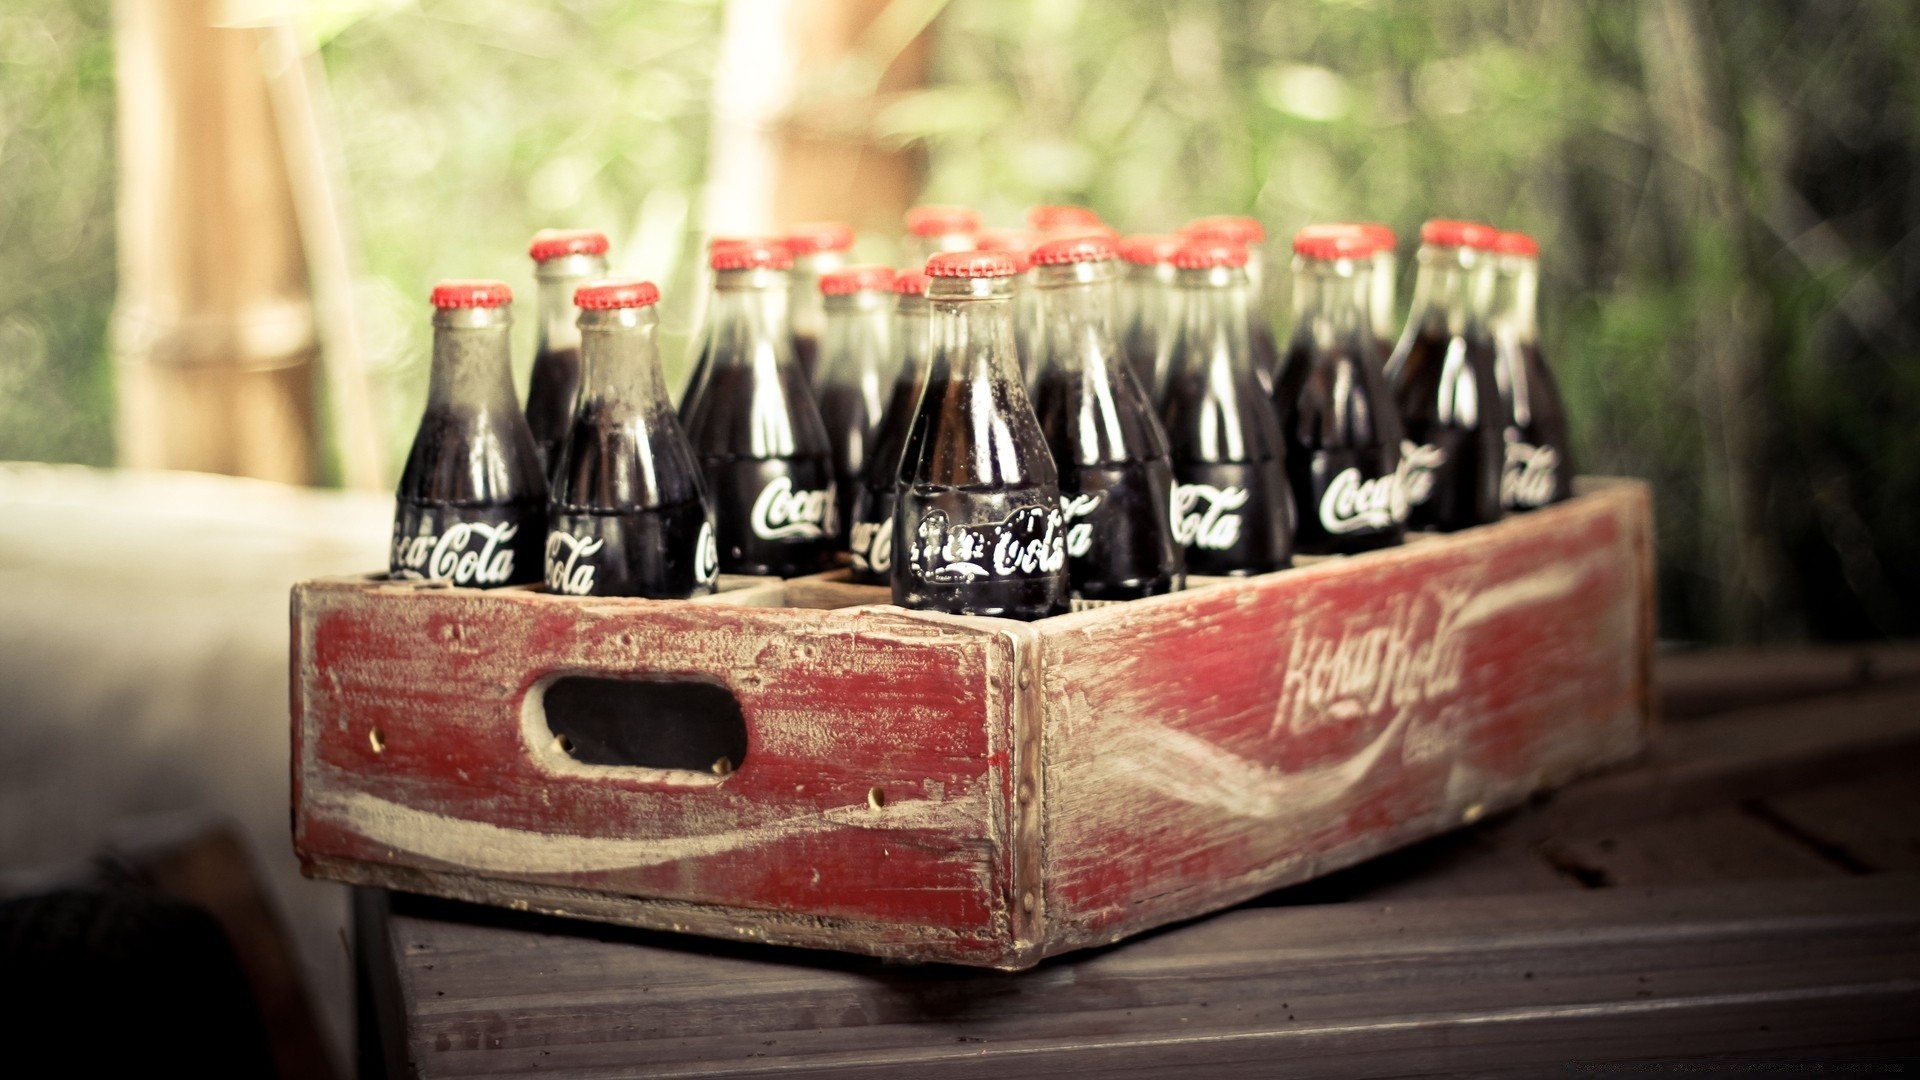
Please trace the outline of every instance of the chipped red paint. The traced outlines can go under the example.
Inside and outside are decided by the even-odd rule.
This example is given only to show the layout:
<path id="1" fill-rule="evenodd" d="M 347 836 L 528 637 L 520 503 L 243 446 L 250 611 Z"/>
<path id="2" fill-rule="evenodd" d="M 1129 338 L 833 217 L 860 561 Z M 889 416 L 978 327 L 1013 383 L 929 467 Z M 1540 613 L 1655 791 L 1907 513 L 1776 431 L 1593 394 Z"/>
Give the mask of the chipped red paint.
<path id="1" fill-rule="evenodd" d="M 677 930 L 1009 968 L 1204 912 L 1460 824 L 1638 749 L 1646 736 L 1651 624 L 1651 519 L 1645 486 L 1610 480 L 1566 504 L 1476 530 L 1363 556 L 1028 624 L 912 614 L 881 606 L 821 610 L 757 606 L 784 594 L 881 605 L 885 591 L 809 582 L 764 585 L 698 602 L 586 601 L 515 589 L 488 593 L 355 579 L 308 583 L 294 592 L 295 844 L 313 874 Z M 579 766 L 544 744 L 542 722 L 522 710 L 551 674 L 690 675 L 726 685 L 740 700 L 749 738 L 745 762 L 728 777 Z"/>

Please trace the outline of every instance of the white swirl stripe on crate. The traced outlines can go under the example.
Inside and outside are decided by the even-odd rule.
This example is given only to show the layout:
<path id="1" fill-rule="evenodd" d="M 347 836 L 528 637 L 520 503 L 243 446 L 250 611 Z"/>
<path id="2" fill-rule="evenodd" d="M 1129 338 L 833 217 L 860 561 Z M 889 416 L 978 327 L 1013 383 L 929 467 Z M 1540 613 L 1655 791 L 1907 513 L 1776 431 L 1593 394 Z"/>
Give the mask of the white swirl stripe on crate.
<path id="1" fill-rule="evenodd" d="M 1433 699 L 1431 691 L 1451 689 L 1459 684 L 1458 672 L 1428 673 L 1383 729 L 1367 745 L 1341 761 L 1311 770 L 1286 772 L 1232 752 L 1192 734 L 1142 720 L 1116 730 L 1119 743 L 1108 752 L 1114 770 L 1164 796 L 1193 805 L 1209 806 L 1240 818 L 1272 820 L 1310 815 L 1343 799 L 1403 737 L 1414 720 Z M 1598 557 L 1556 565 L 1476 593 L 1440 618 L 1435 639 L 1449 636 L 1514 609 L 1559 598 L 1578 588 L 1588 575 L 1606 564 Z M 1430 654 L 1457 661 L 1462 654 L 1436 639 Z M 1365 697 L 1379 703 L 1385 701 L 1370 688 Z M 1275 731 L 1284 725 L 1285 717 L 1276 717 Z M 1282 694 L 1283 708 L 1290 697 Z"/>
<path id="2" fill-rule="evenodd" d="M 592 838 L 515 829 L 423 811 L 361 792 L 318 797 L 314 808 L 317 818 L 341 821 L 345 827 L 375 843 L 472 870 L 539 874 L 605 872 L 714 856 L 799 835 L 836 829 L 933 830 L 964 836 L 978 830 L 987 819 L 986 799 L 979 794 L 944 800 L 922 799 L 891 802 L 878 809 L 862 803 L 731 830 L 688 836 L 645 839 Z"/>

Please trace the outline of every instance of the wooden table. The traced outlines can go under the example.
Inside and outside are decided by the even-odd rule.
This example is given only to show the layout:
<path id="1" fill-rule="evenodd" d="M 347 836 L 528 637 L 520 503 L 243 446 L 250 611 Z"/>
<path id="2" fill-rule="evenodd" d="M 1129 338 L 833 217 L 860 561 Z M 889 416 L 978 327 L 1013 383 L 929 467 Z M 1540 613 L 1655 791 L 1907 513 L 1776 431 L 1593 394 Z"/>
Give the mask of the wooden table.
<path id="1" fill-rule="evenodd" d="M 1531 1072 L 1572 1064 L 1598 1076 L 1733 1069 L 1764 1061 L 1797 1073 L 1920 1067 L 1920 648 L 1693 654 L 1663 658 L 1659 682 L 1667 723 L 1644 759 L 1477 826 L 1214 916 L 1016 974 L 883 963 L 851 956 L 746 946 L 529 916 L 362 889 L 356 901 L 363 1074 L 454 1076 L 530 1071 L 565 1076 L 959 1076 L 1350 1076 Z"/>

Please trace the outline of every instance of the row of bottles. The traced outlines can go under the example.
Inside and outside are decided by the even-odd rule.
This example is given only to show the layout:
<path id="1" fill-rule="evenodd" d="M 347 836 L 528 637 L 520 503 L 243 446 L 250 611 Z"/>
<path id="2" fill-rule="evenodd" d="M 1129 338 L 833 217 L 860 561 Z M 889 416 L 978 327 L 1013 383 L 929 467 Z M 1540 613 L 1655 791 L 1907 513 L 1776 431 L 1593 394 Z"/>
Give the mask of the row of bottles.
<path id="1" fill-rule="evenodd" d="M 594 233 L 542 233 L 532 247 L 541 286 L 541 335 L 523 423 L 506 372 L 507 287 L 496 283 L 445 283 L 435 291 L 436 345 L 428 408 L 401 484 L 392 573 L 486 587 L 540 580 L 561 593 L 684 597 L 712 590 L 716 571 L 791 576 L 824 570 L 848 552 L 854 580 L 892 585 L 896 604 L 1033 620 L 1081 603 L 1130 599 L 1178 589 L 1186 574 L 1254 574 L 1291 566 L 1293 552 L 1349 553 L 1397 543 L 1407 527 L 1457 529 L 1566 496 L 1564 422 L 1532 330 L 1537 254 L 1527 238 L 1461 222 L 1430 222 L 1424 231 L 1412 315 L 1388 359 L 1394 237 L 1380 226 L 1314 226 L 1295 237 L 1293 331 L 1282 351 L 1263 307 L 1260 226 L 1248 218 L 1201 219 L 1176 236 L 1119 238 L 1084 209 L 1036 207 L 1032 233 L 987 232 L 964 207 L 922 207 L 908 215 L 909 244 L 929 254 L 923 273 L 847 264 L 853 231 L 837 223 L 801 227 L 782 240 L 717 239 L 708 250 L 714 284 L 691 375 L 675 411 L 659 374 L 651 284 L 604 279 L 606 240 Z"/>

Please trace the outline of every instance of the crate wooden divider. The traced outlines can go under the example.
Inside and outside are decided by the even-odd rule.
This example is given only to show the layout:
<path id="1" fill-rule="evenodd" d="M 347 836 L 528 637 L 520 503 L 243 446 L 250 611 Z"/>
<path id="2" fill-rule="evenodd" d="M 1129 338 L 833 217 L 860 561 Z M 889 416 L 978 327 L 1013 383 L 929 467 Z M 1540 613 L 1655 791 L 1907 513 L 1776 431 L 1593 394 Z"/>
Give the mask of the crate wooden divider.
<path id="1" fill-rule="evenodd" d="M 565 598 L 533 589 L 478 591 L 360 576 L 306 582 L 293 589 L 292 773 L 295 846 L 309 875 L 558 914 L 707 935 L 1009 969 L 1207 912 L 1463 824 L 1640 749 L 1651 724 L 1652 527 L 1649 491 L 1635 480 L 1585 479 L 1571 501 L 1484 527 L 1247 579 L 1212 579 L 1184 592 L 1028 622 L 908 612 L 836 573 L 792 580 L 734 579 L 701 601 Z M 565 675 L 710 683 L 736 699 L 747 730 L 744 757 L 703 771 L 581 763 L 547 727 L 545 689 Z"/>

